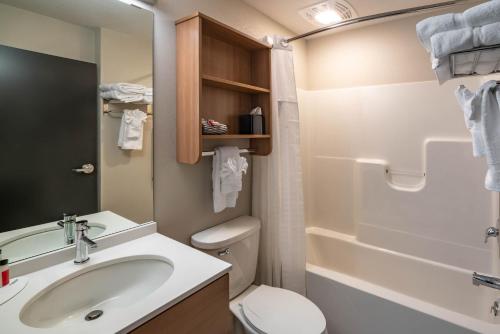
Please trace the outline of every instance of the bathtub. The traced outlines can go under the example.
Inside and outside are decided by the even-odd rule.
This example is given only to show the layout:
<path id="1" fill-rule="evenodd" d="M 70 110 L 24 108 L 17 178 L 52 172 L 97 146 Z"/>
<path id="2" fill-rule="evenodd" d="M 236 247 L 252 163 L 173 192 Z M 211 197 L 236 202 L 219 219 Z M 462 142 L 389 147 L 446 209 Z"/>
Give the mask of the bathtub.
<path id="1" fill-rule="evenodd" d="M 500 333 L 500 316 L 496 317 L 490 314 L 490 308 L 496 298 L 500 298 L 500 292 L 484 287 L 476 287 L 472 285 L 471 271 L 361 243 L 355 237 L 316 227 L 309 227 L 307 231 L 307 295 L 325 314 L 329 334 L 424 334 Z"/>

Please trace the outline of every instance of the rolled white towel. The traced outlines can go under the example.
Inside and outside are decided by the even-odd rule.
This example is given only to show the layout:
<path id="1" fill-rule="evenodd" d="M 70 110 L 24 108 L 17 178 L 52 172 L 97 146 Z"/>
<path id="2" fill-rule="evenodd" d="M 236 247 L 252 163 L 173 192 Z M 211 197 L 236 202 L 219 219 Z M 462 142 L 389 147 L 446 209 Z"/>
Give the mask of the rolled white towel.
<path id="1" fill-rule="evenodd" d="M 421 43 L 429 53 L 431 49 L 431 37 L 437 33 L 464 28 L 467 26 L 462 15 L 463 14 L 452 13 L 431 17 L 418 22 L 416 27 L 417 35 Z"/>
<path id="2" fill-rule="evenodd" d="M 453 30 L 434 34 L 431 38 L 431 52 L 434 57 L 438 58 L 442 58 L 454 52 L 470 49 L 474 48 L 474 36 L 473 29 L 469 28 L 463 28 L 461 29 Z"/>
<path id="3" fill-rule="evenodd" d="M 467 26 L 473 27 L 477 27 L 486 25 L 500 21 L 500 0 L 492 0 L 479 5 L 473 7 L 467 10 L 463 14 L 463 18 Z"/>
<path id="4" fill-rule="evenodd" d="M 437 33 L 431 37 L 431 52 L 434 57 L 439 58 L 445 57 L 452 53 L 467 50 L 476 47 L 494 45 L 500 43 L 500 22 L 489 24 L 482 27 L 471 28 L 469 27 L 445 32 Z"/>

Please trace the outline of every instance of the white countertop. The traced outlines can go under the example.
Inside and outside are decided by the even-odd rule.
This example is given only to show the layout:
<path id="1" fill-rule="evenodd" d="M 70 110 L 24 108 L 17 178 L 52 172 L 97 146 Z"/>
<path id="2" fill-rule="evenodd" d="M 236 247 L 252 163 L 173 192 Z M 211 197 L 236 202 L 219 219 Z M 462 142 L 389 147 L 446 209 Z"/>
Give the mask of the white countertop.
<path id="1" fill-rule="evenodd" d="M 231 265 L 157 233 L 150 235 L 95 252 L 90 255 L 90 261 L 82 265 L 76 265 L 71 261 L 66 262 L 34 272 L 24 276 L 28 279 L 28 284 L 18 295 L 0 307 L 0 333 L 48 333 L 52 334 L 65 333 L 126 333 L 151 319 L 183 299 L 224 275 L 230 271 Z M 173 273 L 168 280 L 153 293 L 131 305 L 121 308 L 115 312 L 110 312 L 98 319 L 90 322 L 81 321 L 78 326 L 66 327 L 62 326 L 51 328 L 38 328 L 30 327 L 21 322 L 20 313 L 23 307 L 35 296 L 51 285 L 69 275 L 75 276 L 76 272 L 81 271 L 85 272 L 97 264 L 134 256 L 157 256 L 166 258 L 174 267 Z"/>

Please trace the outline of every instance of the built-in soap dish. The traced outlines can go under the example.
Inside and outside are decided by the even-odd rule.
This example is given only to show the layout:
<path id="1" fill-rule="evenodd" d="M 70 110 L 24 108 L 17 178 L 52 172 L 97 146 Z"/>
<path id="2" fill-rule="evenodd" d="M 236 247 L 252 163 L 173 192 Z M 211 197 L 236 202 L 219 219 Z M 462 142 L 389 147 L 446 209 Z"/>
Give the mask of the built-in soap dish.
<path id="1" fill-rule="evenodd" d="M 425 184 L 426 173 L 424 172 L 410 171 L 390 169 L 391 168 L 386 168 L 385 171 L 387 178 L 388 182 L 393 186 L 405 188 L 418 189 L 422 188 Z"/>

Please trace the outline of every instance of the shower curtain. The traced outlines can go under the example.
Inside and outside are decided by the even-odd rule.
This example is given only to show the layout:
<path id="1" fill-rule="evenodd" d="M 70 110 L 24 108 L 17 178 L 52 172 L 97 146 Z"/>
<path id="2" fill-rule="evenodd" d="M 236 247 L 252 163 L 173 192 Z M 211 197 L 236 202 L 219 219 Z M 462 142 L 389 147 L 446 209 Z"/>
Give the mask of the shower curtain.
<path id="1" fill-rule="evenodd" d="M 272 148 L 272 153 L 266 157 L 254 157 L 253 168 L 252 215 L 261 219 L 262 223 L 258 273 L 257 279 L 259 283 L 288 289 L 305 295 L 305 233 L 302 177 L 299 140 L 299 114 L 295 81 L 292 50 L 290 46 L 282 44 L 283 39 L 276 36 L 273 40 L 272 59 Z"/>

